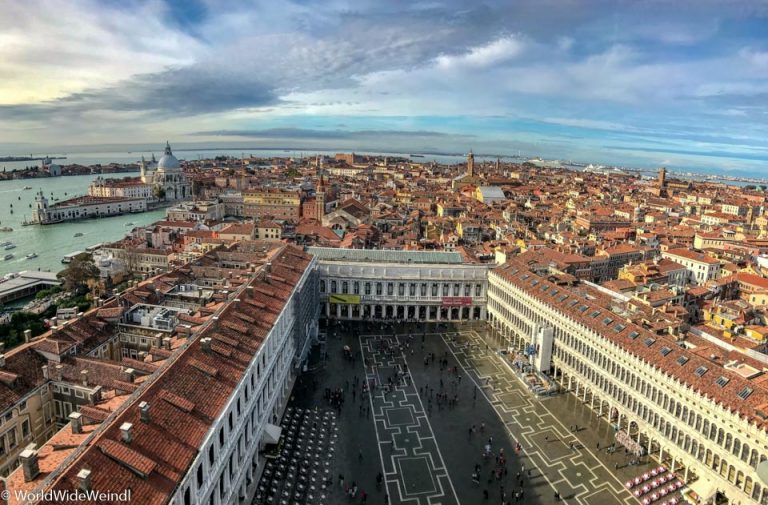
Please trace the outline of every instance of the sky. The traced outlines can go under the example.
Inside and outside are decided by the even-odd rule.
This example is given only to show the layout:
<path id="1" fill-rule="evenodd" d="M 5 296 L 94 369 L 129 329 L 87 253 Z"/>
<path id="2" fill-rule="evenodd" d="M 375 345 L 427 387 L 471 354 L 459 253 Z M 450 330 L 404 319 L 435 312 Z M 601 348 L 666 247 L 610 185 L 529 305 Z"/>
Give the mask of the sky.
<path id="1" fill-rule="evenodd" d="M 106 144 L 162 145 L 168 139 L 177 146 L 334 148 L 412 152 L 515 154 L 649 168 L 661 165 L 768 178 L 768 0 L 532 0 L 480 1 L 430 0 L 101 0 L 14 0 L 0 3 L 0 154 L 96 148 Z"/>

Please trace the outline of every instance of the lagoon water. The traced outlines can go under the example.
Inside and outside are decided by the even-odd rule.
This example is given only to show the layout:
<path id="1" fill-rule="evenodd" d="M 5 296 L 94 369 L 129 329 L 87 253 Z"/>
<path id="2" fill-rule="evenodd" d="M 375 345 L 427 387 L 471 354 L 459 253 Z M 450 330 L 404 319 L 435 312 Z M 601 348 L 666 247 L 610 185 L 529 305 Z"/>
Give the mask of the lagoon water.
<path id="1" fill-rule="evenodd" d="M 102 242 L 119 240 L 129 233 L 132 227 L 125 224 L 132 222 L 137 226 L 151 223 L 162 218 L 165 214 L 165 209 L 138 214 L 134 214 L 98 219 L 91 219 L 43 226 L 39 225 L 21 226 L 22 221 L 30 219 L 35 193 L 41 189 L 49 199 L 54 198 L 65 199 L 85 194 L 88 186 L 97 175 L 86 175 L 5 181 L 0 181 L 0 227 L 13 227 L 13 232 L 0 232 L 0 242 L 12 242 L 16 247 L 10 250 L 0 249 L 0 275 L 25 270 L 49 270 L 55 272 L 64 268 L 60 260 L 65 255 Z M 37 254 L 37 258 L 26 260 L 25 256 L 33 252 Z M 1 260 L 5 255 L 12 253 L 15 257 L 9 260 Z M 25 186 L 33 187 L 31 190 L 23 190 Z M 75 233 L 82 233 L 82 237 L 75 237 Z M 118 174 L 115 176 L 123 176 L 129 174 Z"/>
<path id="2" fill-rule="evenodd" d="M 84 175 L 4 181 L 0 181 L 0 227 L 7 226 L 13 228 L 13 232 L 0 232 L 0 243 L 10 241 L 17 247 L 8 251 L 0 248 L 0 275 L 25 270 L 41 270 L 60 271 L 64 266 L 61 262 L 62 256 L 99 243 L 120 240 L 133 228 L 126 225 L 131 222 L 136 226 L 149 224 L 164 217 L 165 209 L 144 213 L 47 225 L 21 226 L 22 221 L 30 219 L 36 191 L 42 190 L 51 203 L 52 197 L 62 200 L 86 194 L 88 185 L 97 175 Z M 274 156 L 285 157 L 314 156 L 317 152 L 332 155 L 330 151 L 245 150 L 221 150 L 179 151 L 176 155 L 181 159 L 212 158 L 216 156 L 247 156 L 270 157 Z M 96 152 L 71 154 L 64 160 L 55 160 L 60 165 L 77 163 L 85 165 L 136 162 L 143 155 L 149 160 L 153 153 Z M 0 162 L 0 170 L 22 169 L 40 163 L 36 161 Z M 458 162 L 464 158 L 451 156 L 427 156 L 419 161 L 436 159 L 441 162 Z M 107 177 L 137 176 L 139 173 L 118 173 Z M 38 258 L 26 260 L 25 255 L 35 252 Z M 2 260 L 5 255 L 13 253 L 14 259 Z M 75 237 L 75 233 L 83 233 L 82 237 Z M 56 153 L 43 153 L 52 156 L 60 155 Z M 33 189 L 24 190 L 27 185 Z"/>

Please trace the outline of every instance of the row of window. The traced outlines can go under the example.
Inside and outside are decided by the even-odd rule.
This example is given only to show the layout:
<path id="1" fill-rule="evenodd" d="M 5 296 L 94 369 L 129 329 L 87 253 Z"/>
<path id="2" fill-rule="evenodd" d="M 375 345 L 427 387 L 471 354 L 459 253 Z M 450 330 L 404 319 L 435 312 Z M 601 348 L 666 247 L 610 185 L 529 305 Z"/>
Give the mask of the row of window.
<path id="1" fill-rule="evenodd" d="M 54 393 L 59 393 L 63 395 L 69 396 L 74 392 L 75 397 L 85 399 L 88 395 L 88 393 L 78 388 L 68 386 L 64 385 L 54 384 L 53 389 Z"/>
<path id="2" fill-rule="evenodd" d="M 343 281 L 330 280 L 330 290 L 327 291 L 326 279 L 320 279 L 320 293 L 328 292 L 334 294 L 358 294 L 371 295 L 374 289 L 377 296 L 383 295 L 385 288 L 387 296 L 394 296 L 397 288 L 397 296 L 406 296 L 406 288 L 409 296 L 417 296 L 427 297 L 429 292 L 431 297 L 444 296 L 463 296 L 468 297 L 472 296 L 473 288 L 473 283 L 433 283 L 377 282 Z M 483 286 L 480 282 L 474 285 L 474 297 L 483 297 Z M 361 283 L 363 292 L 361 294 Z"/>
<path id="3" fill-rule="evenodd" d="M 664 417 L 635 397 L 628 395 L 626 389 L 619 387 L 596 370 L 594 365 L 578 359 L 572 350 L 557 349 L 555 355 L 563 363 L 575 370 L 578 375 L 591 383 L 644 420 L 658 432 L 724 478 L 744 491 L 754 499 L 758 499 L 762 491 L 760 485 L 731 464 L 714 450 L 707 448 L 701 437 L 697 435 L 691 436 L 681 429 L 679 423 L 667 421 Z M 678 402 L 664 395 L 663 407 L 676 417 L 686 421 L 688 425 L 703 433 L 706 438 L 716 443 L 753 468 L 768 458 L 735 437 L 693 411 L 689 411 Z M 662 394 L 657 395 L 654 387 L 651 399 L 659 404 Z M 608 363 L 603 356 L 599 361 L 600 366 L 607 370 Z M 644 397 L 647 393 L 643 387 L 641 392 Z"/>
<path id="4" fill-rule="evenodd" d="M 215 471 L 221 460 L 229 452 L 225 470 L 219 474 L 216 489 L 209 494 L 208 501 L 209 505 L 223 503 L 234 482 L 235 474 L 243 467 L 250 468 L 250 464 L 244 461 L 248 448 L 253 445 L 253 438 L 264 422 L 262 418 L 268 412 L 267 408 L 277 392 L 284 386 L 292 355 L 291 346 L 293 342 L 284 331 L 271 334 L 283 336 L 278 342 L 276 338 L 267 338 L 263 344 L 263 352 L 255 367 L 244 380 L 244 385 L 239 394 L 232 409 L 226 415 L 226 423 L 221 423 L 217 435 L 205 451 L 207 457 L 199 462 L 195 471 L 194 488 L 190 481 L 183 492 L 183 505 L 190 505 L 199 501 L 193 500 L 194 490 L 198 493 L 207 488 L 205 482 L 216 475 Z M 276 323 L 276 328 L 284 329 L 284 316 Z M 238 431 L 240 434 L 236 440 L 236 445 L 230 448 Z M 243 422 L 241 428 L 236 426 Z"/>
<path id="5" fill-rule="evenodd" d="M 491 284 L 491 310 L 500 310 L 508 320 L 516 322 L 519 327 L 527 327 L 526 323 L 515 315 L 518 313 L 537 323 L 553 325 L 555 340 L 555 355 L 566 362 L 576 360 L 571 353 L 558 352 L 557 344 L 561 343 L 573 348 L 581 355 L 586 357 L 590 364 L 587 368 L 594 371 L 594 365 L 602 367 L 605 371 L 659 406 L 698 431 L 725 449 L 731 451 L 739 447 L 739 458 L 749 463 L 748 451 L 741 453 L 745 445 L 738 443 L 734 446 L 729 443 L 728 437 L 722 436 L 722 427 L 718 432 L 714 424 L 699 413 L 694 411 L 645 381 L 636 374 L 626 369 L 603 353 L 597 351 L 595 347 L 573 336 L 571 332 L 556 320 L 541 315 L 529 305 L 499 287 Z M 501 308 L 495 298 L 502 298 L 507 306 Z M 585 331 L 590 331 L 584 326 Z M 507 307 L 513 307 L 511 311 Z"/>

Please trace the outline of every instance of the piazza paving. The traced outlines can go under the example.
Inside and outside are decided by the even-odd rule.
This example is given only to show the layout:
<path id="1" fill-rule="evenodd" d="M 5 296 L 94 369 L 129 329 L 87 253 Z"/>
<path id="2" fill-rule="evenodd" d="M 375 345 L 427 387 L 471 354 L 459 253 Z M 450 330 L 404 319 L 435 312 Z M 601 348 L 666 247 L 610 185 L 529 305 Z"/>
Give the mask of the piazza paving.
<path id="1" fill-rule="evenodd" d="M 544 504 L 557 503 L 555 492 L 560 493 L 560 503 L 597 504 L 639 504 L 622 483 L 656 465 L 646 459 L 639 465 L 629 465 L 631 457 L 619 450 L 609 454 L 606 450 L 613 440 L 613 428 L 570 393 L 538 398 L 526 386 L 498 352 L 503 344 L 485 323 L 454 325 L 416 324 L 342 323 L 328 327 L 325 344 L 314 350 L 309 370 L 299 377 L 289 405 L 293 409 L 333 409 L 337 414 L 339 435 L 334 448 L 326 457 L 331 476 L 314 495 L 316 502 L 330 504 L 356 502 L 420 505 L 484 503 L 486 491 L 489 503 L 501 503 L 502 493 L 509 503 Z M 329 404 L 328 393 L 340 391 L 343 404 Z M 505 464 L 497 464 L 500 454 Z"/>

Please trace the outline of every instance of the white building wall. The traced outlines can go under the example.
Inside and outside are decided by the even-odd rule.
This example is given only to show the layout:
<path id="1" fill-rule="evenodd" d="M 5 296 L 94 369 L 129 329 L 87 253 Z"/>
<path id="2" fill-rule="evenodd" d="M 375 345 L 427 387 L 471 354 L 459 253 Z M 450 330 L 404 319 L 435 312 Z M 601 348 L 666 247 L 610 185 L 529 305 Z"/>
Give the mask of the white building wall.
<path id="1" fill-rule="evenodd" d="M 768 499 L 756 476 L 756 466 L 768 457 L 768 435 L 734 414 L 613 343 L 571 317 L 561 313 L 491 272 L 489 276 L 488 312 L 492 325 L 518 347 L 531 343 L 531 333 L 539 325 L 552 325 L 555 351 L 552 358 L 553 375 L 565 388 L 572 390 L 601 415 L 606 415 L 611 422 L 626 430 L 652 454 L 688 479 L 697 476 L 714 482 L 719 490 L 732 500 L 747 502 L 751 499 L 768 504 Z"/>
<path id="2" fill-rule="evenodd" d="M 419 264 L 324 261 L 318 263 L 320 278 L 320 298 L 323 305 L 322 314 L 330 318 L 356 320 L 408 319 L 435 321 L 486 319 L 487 264 Z M 343 295 L 360 296 L 360 303 L 330 303 L 333 294 Z M 456 306 L 445 306 L 446 302 Z"/>
<path id="3" fill-rule="evenodd" d="M 211 427 L 199 453 L 169 503 L 175 505 L 218 505 L 239 503 L 245 499 L 252 499 L 265 460 L 259 456 L 265 426 L 269 423 L 277 423 L 281 417 L 297 371 L 294 360 L 297 350 L 292 336 L 295 323 L 295 294 L 314 269 L 310 263 L 274 324 L 234 391 L 224 410 Z M 213 450 L 213 462 L 208 454 Z"/>

